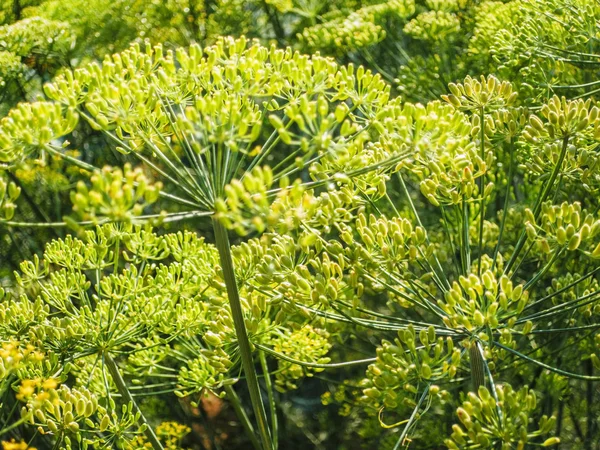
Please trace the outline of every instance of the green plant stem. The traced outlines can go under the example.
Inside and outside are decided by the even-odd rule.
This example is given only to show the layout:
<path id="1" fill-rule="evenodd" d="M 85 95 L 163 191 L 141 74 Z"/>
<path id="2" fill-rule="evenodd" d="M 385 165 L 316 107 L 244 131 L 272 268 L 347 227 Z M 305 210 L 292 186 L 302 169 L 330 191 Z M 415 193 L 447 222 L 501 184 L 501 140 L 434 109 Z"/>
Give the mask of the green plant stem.
<path id="1" fill-rule="evenodd" d="M 400 172 L 398 172 L 397 176 L 400 182 L 402 190 L 412 212 L 418 225 L 424 229 L 425 229 L 420 219 L 420 217 L 411 197 L 405 182 Z M 433 258 L 439 271 L 436 275 L 442 280 L 443 280 L 446 287 L 450 289 L 450 284 L 447 277 L 445 272 L 440 263 L 435 252 L 432 255 Z M 426 240 L 429 245 L 430 243 L 429 236 L 426 234 Z M 435 270 L 432 271 L 435 273 Z"/>
<path id="2" fill-rule="evenodd" d="M 592 330 L 600 328 L 600 324 L 594 324 L 590 325 L 586 325 L 577 327 L 546 329 L 536 329 L 529 332 L 532 334 L 548 334 L 561 333 L 592 329 Z"/>
<path id="3" fill-rule="evenodd" d="M 265 352 L 260 352 L 260 358 L 261 366 L 263 373 L 268 396 L 270 414 L 271 416 L 271 425 L 273 444 L 274 450 L 277 450 L 278 446 L 278 422 L 276 405 L 272 381 L 270 376 L 267 362 Z"/>
<path id="4" fill-rule="evenodd" d="M 501 426 L 503 426 L 503 415 L 502 411 L 500 407 L 500 402 L 497 393 L 496 385 L 494 381 L 492 373 L 487 362 L 485 358 L 485 354 L 480 341 L 477 341 L 476 344 L 481 358 L 483 362 L 484 368 L 487 375 L 489 384 L 491 389 L 491 393 L 495 401 L 496 405 L 496 410 Z"/>
<path id="5" fill-rule="evenodd" d="M 215 243 L 219 253 L 221 266 L 233 319 L 241 357 L 243 371 L 247 381 L 249 392 L 264 450 L 272 450 L 272 444 L 264 406 L 261 395 L 256 372 L 253 360 L 251 347 L 244 321 L 244 317 L 235 276 L 228 234 L 223 224 L 213 217 L 213 228 L 215 235 Z"/>
<path id="6" fill-rule="evenodd" d="M 13 0 L 13 11 L 15 22 L 21 20 L 22 4 L 21 6 L 20 0 Z"/>
<path id="7" fill-rule="evenodd" d="M 484 184 L 484 175 L 481 175 L 478 180 L 479 188 L 479 195 L 481 196 L 479 213 L 480 217 L 479 226 L 478 249 L 478 275 L 481 276 L 481 267 L 483 247 L 483 232 L 485 216 L 485 211 Z M 485 112 L 482 106 L 480 113 L 480 153 L 481 160 L 484 161 L 485 159 Z"/>
<path id="8" fill-rule="evenodd" d="M 109 353 L 105 352 L 103 355 L 103 360 L 117 388 L 123 399 L 129 402 L 133 405 L 133 409 L 135 413 L 139 413 L 140 420 L 146 427 L 144 432 L 151 445 L 154 450 L 165 450 L 159 441 L 152 427 L 148 423 L 127 387 L 115 361 Z"/>
<path id="9" fill-rule="evenodd" d="M 556 426 L 554 434 L 555 436 L 560 438 L 562 429 L 564 414 L 564 408 L 565 404 L 564 401 L 560 401 L 559 403 L 557 415 Z"/>
<path id="10" fill-rule="evenodd" d="M 394 450 L 399 450 L 403 444 L 407 436 L 410 429 L 414 423 L 417 418 L 418 411 L 423 403 L 427 397 L 428 393 L 429 393 L 430 385 L 427 385 L 425 389 L 413 411 L 401 435 L 394 448 Z"/>
<path id="11" fill-rule="evenodd" d="M 441 205 L 440 209 L 442 216 L 444 228 L 445 233 L 451 248 L 452 261 L 455 268 L 457 274 L 460 273 L 460 268 L 456 256 L 457 251 L 454 244 L 450 230 L 450 223 L 447 216 L 445 209 L 443 205 Z"/>
<path id="12" fill-rule="evenodd" d="M 255 450 L 261 450 L 261 445 L 257 437 L 251 422 L 241 404 L 241 402 L 237 394 L 234 389 L 231 385 L 225 385 L 224 388 L 225 392 L 233 407 L 235 411 L 237 416 L 241 423 Z"/>
<path id="13" fill-rule="evenodd" d="M 594 269 L 576 280 L 556 291 L 538 300 L 527 305 L 522 311 L 525 311 L 534 307 L 541 303 L 561 294 L 581 282 L 594 275 L 598 272 L 600 272 L 600 267 L 596 267 L 598 268 Z"/>
<path id="14" fill-rule="evenodd" d="M 349 178 L 354 178 L 364 174 L 376 171 L 383 171 L 397 164 L 412 154 L 409 150 L 400 154 L 397 154 L 374 164 L 350 171 L 344 174 Z M 331 176 L 319 180 L 303 183 L 304 189 L 314 189 L 326 185 L 332 181 L 335 181 L 335 176 Z M 267 194 L 276 195 L 282 188 L 275 188 L 277 189 L 272 189 L 266 192 Z"/>
<path id="15" fill-rule="evenodd" d="M 327 363 L 329 364 L 313 363 L 307 362 L 295 359 L 278 352 L 260 344 L 254 344 L 257 348 L 280 359 L 302 366 L 310 368 L 320 368 L 324 369 L 337 368 L 345 367 L 354 365 L 369 364 L 375 362 L 377 358 L 369 358 L 361 360 L 348 361 L 339 363 Z"/>
<path id="16" fill-rule="evenodd" d="M 297 302 L 292 303 L 284 299 L 284 303 L 319 317 L 323 317 L 329 319 L 341 322 L 352 323 L 368 328 L 383 331 L 395 331 L 407 328 L 405 323 L 394 323 L 374 320 L 353 318 L 349 319 L 347 314 L 335 314 Z M 445 336 L 463 336 L 463 334 L 446 329 L 437 328 L 435 332 Z M 431 325 L 427 323 L 423 326 L 418 325 L 425 322 L 411 321 L 407 319 L 403 322 L 415 324 L 415 330 L 426 329 Z M 339 364 L 346 364 L 344 363 L 336 363 L 332 365 L 330 364 L 323 368 L 339 367 Z M 265 292 L 257 289 L 257 292 Z M 254 345 L 260 348 L 259 344 Z M 418 304 L 424 308 L 425 306 Z M 352 362 L 354 363 L 358 364 L 358 362 Z"/>
<path id="17" fill-rule="evenodd" d="M 493 344 L 515 355 L 516 356 L 550 371 L 566 377 L 571 378 L 582 380 L 596 381 L 600 381 L 600 376 L 588 376 L 570 372 L 562 370 L 539 361 L 529 357 L 509 347 L 503 345 L 496 341 L 493 341 Z"/>
<path id="18" fill-rule="evenodd" d="M 17 421 L 8 426 L 3 429 L 0 430 L 0 436 L 16 428 L 30 419 L 30 414 L 28 414 L 24 417 L 23 417 Z"/>
<path id="19" fill-rule="evenodd" d="M 547 273 L 547 272 L 553 265 L 556 261 L 562 254 L 566 247 L 563 247 L 555 252 L 547 264 L 536 274 L 525 284 L 524 289 L 527 290 L 531 289 L 543 275 Z"/>
<path id="20" fill-rule="evenodd" d="M 358 307 L 351 304 L 342 300 L 338 299 L 337 302 L 342 305 L 350 309 L 375 317 L 383 318 L 391 322 L 406 324 L 411 324 L 415 325 L 417 330 L 422 329 L 426 329 L 433 325 L 437 333 L 441 333 L 443 335 L 454 335 L 455 333 L 445 328 L 442 328 L 438 325 L 414 320 L 406 319 L 394 316 L 388 315 L 367 309 Z"/>
<path id="21" fill-rule="evenodd" d="M 525 322 L 529 320 L 539 320 L 545 317 L 550 317 L 559 314 L 563 314 L 567 312 L 597 301 L 600 294 L 600 290 L 598 290 L 564 303 L 545 309 L 533 314 L 519 318 L 516 322 L 517 324 Z"/>
<path id="22" fill-rule="evenodd" d="M 592 446 L 594 431 L 595 418 L 593 413 L 594 393 L 594 383 L 590 378 L 586 382 L 586 428 L 586 450 L 592 450 Z M 592 360 L 588 359 L 585 363 L 586 373 L 587 371 L 588 376 L 593 377 L 593 367 Z"/>
<path id="23" fill-rule="evenodd" d="M 477 392 L 480 386 L 485 386 L 485 362 L 479 348 L 477 341 L 472 341 L 469 350 L 471 373 L 471 378 L 474 392 Z"/>
<path id="24" fill-rule="evenodd" d="M 510 158 L 510 162 L 509 171 L 507 177 L 507 186 L 505 196 L 502 216 L 497 244 L 496 244 L 492 260 L 492 272 L 495 269 L 497 261 L 497 257 L 501 247 L 505 227 L 510 197 L 510 189 L 512 185 L 513 174 L 514 170 L 514 146 L 512 138 L 509 146 Z"/>
<path id="25" fill-rule="evenodd" d="M 547 198 L 560 171 L 566 155 L 569 141 L 569 136 L 564 136 L 560 155 L 548 181 L 544 186 L 534 206 L 533 214 L 536 219 L 541 209 L 543 203 Z M 510 270 L 515 263 L 519 254 L 526 242 L 526 235 L 525 230 L 523 230 L 516 245 L 513 253 L 505 268 L 504 273 L 508 274 Z"/>
<path id="26" fill-rule="evenodd" d="M 97 171 L 101 170 L 99 168 L 70 156 L 62 153 L 51 146 L 47 145 L 43 148 L 50 153 L 65 160 L 78 167 L 91 172 Z M 201 205 L 191 201 L 176 196 L 163 191 L 160 191 L 158 196 L 172 200 L 178 203 L 184 204 L 196 208 L 201 207 Z M 136 186 L 139 184 L 135 181 L 134 186 Z"/>
<path id="27" fill-rule="evenodd" d="M 213 213 L 208 211 L 190 211 L 186 212 L 182 212 L 162 214 L 151 214 L 132 217 L 131 221 L 134 223 L 139 223 L 148 220 L 161 218 L 162 223 L 168 223 L 197 218 L 202 217 L 207 217 L 213 215 Z M 19 227 L 42 228 L 54 227 L 55 228 L 64 228 L 68 226 L 67 222 L 21 222 L 0 220 L 0 224 L 9 227 Z M 75 223 L 81 226 L 98 225 L 102 225 L 108 223 L 118 223 L 120 220 L 112 220 L 108 218 L 104 218 L 96 221 L 80 221 Z"/>
<path id="28" fill-rule="evenodd" d="M 276 39 L 280 45 L 283 45 L 285 41 L 285 33 L 279 20 L 277 16 L 277 13 L 272 11 L 270 5 L 267 1 L 263 1 L 263 7 L 266 13 L 270 23 L 273 28 L 275 35 Z"/>
<path id="29" fill-rule="evenodd" d="M 462 265 L 463 275 L 467 276 L 470 270 L 471 263 L 470 260 L 470 247 L 469 224 L 469 211 L 468 206 L 465 200 L 463 198 L 462 205 L 462 231 L 461 254 L 461 259 Z"/>
<path id="30" fill-rule="evenodd" d="M 11 172 L 7 170 L 8 177 L 21 189 L 21 193 L 23 197 L 27 202 L 34 213 L 41 221 L 45 222 L 49 222 L 51 221 L 49 217 L 46 213 L 29 194 L 18 178 Z M 56 237 L 59 237 L 58 233 L 53 230 Z"/>

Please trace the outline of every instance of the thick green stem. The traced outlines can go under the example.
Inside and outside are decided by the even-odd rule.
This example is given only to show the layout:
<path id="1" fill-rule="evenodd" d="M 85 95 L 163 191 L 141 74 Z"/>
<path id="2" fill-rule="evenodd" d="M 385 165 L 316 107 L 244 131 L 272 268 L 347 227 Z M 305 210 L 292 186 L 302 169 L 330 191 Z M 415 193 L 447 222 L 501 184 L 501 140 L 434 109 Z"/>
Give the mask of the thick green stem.
<path id="1" fill-rule="evenodd" d="M 103 356 L 104 362 L 120 394 L 125 401 L 130 402 L 133 406 L 134 413 L 139 413 L 140 420 L 146 427 L 144 432 L 151 445 L 154 450 L 165 450 L 159 441 L 152 427 L 148 423 L 127 387 L 115 361 L 109 353 L 104 353 Z"/>
<path id="2" fill-rule="evenodd" d="M 246 328 L 236 280 L 234 270 L 229 240 L 226 228 L 217 219 L 213 217 L 213 228 L 215 235 L 215 243 L 218 250 L 225 283 L 239 347 L 243 371 L 246 378 L 251 400 L 264 450 L 269 450 L 273 448 L 269 431 L 266 414 L 260 391 L 258 380 L 253 360 L 251 348 Z"/>
<path id="3" fill-rule="evenodd" d="M 471 376 L 473 387 L 474 392 L 477 392 L 480 386 L 485 386 L 485 363 L 476 341 L 473 341 L 470 346 L 469 352 L 470 358 Z"/>

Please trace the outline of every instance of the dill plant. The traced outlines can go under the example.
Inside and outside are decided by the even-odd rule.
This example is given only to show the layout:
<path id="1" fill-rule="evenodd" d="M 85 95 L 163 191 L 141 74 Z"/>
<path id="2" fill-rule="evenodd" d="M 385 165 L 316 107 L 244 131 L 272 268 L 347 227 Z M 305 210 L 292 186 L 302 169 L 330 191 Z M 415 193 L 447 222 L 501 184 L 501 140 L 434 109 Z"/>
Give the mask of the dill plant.
<path id="1" fill-rule="evenodd" d="M 306 213 L 295 210 L 297 200 L 310 201 L 310 194 L 304 190 L 329 184 L 341 168 L 331 166 L 342 164 L 347 176 L 366 174 L 381 186 L 384 168 L 397 163 L 401 156 L 380 150 L 368 156 L 357 152 L 364 142 L 356 138 L 368 127 L 368 118 L 374 116 L 388 98 L 388 89 L 379 78 L 361 69 L 339 68 L 329 60 L 247 43 L 244 39 L 236 41 L 224 39 L 204 52 L 195 45 L 189 52 L 163 53 L 160 46 L 143 52 L 135 48 L 105 60 L 102 66 L 94 64 L 59 77 L 54 83 L 46 86 L 46 92 L 57 103 L 22 104 L 3 120 L 3 162 L 13 164 L 27 157 L 49 154 L 61 157 L 83 169 L 93 171 L 93 167 L 64 153 L 57 140 L 71 131 L 81 116 L 95 128 L 103 130 L 121 152 L 136 156 L 176 190 L 174 194 L 161 191 L 130 170 L 95 172 L 92 190 L 81 185 L 73 195 L 74 211 L 96 219 L 103 214 L 106 220 L 139 220 L 140 202 L 152 203 L 162 196 L 194 209 L 161 214 L 158 220 L 211 216 L 223 279 L 222 289 L 226 290 L 238 348 L 236 355 L 240 359 L 249 388 L 263 448 L 272 446 L 257 379 L 225 224 L 244 233 L 243 211 L 249 208 L 252 218 L 247 225 L 261 231 L 280 222 L 286 227 Z M 115 344 L 104 343 L 98 349 L 105 367 L 124 399 L 135 405 L 109 349 Z M 287 147 L 287 154 L 272 168 L 259 166 L 278 144 Z M 289 178 L 302 170 L 307 165 L 315 180 L 307 185 L 288 182 Z M 314 216 L 327 210 L 326 203 L 331 200 L 327 197 L 316 198 L 311 210 Z M 99 284 L 106 265 L 96 261 L 96 293 L 100 295 Z M 207 345 L 221 347 L 219 336 L 214 333 L 205 335 Z M 104 245 L 114 262 L 114 270 L 118 270 L 120 248 L 111 251 Z M 151 429 L 145 429 L 155 449 L 161 447 Z M 39 123 L 24 129 L 20 122 L 35 117 Z M 258 332 L 259 323 L 251 323 L 253 335 Z M 197 371 L 208 370 L 206 363 L 199 363 Z"/>
<path id="2" fill-rule="evenodd" d="M 301 378 L 327 370 L 367 368 L 357 380 L 346 379 L 324 399 L 346 404 L 346 412 L 393 430 L 390 447 L 506 448 L 558 445 L 566 420 L 562 399 L 585 387 L 587 407 L 585 445 L 589 448 L 594 437 L 593 402 L 598 366 L 598 280 L 600 251 L 599 162 L 600 118 L 593 96 L 594 50 L 586 16 L 572 22 L 579 32 L 573 41 L 562 19 L 575 17 L 580 3 L 535 0 L 498 5 L 503 15 L 494 18 L 492 1 L 478 7 L 471 53 L 493 57 L 504 62 L 499 72 L 514 83 L 491 76 L 451 82 L 442 98 L 420 104 L 390 96 L 384 67 L 380 76 L 358 67 L 237 39 L 221 39 L 212 47 L 173 51 L 137 47 L 63 74 L 44 87 L 50 101 L 20 105 L 0 122 L 0 161 L 10 170 L 27 159 L 57 157 L 91 175 L 89 186 L 81 182 L 72 194 L 73 212 L 64 222 L 39 226 L 93 227 L 47 245 L 43 256 L 22 264 L 17 276 L 18 286 L 2 303 L 3 393 L 13 386 L 23 407 L 21 419 L 4 425 L 3 433 L 33 422 L 50 445 L 134 448 L 147 442 L 160 449 L 174 441 L 156 434 L 131 395 L 141 390 L 197 397 L 208 389 L 231 401 L 255 449 L 278 448 L 277 391 L 296 389 Z M 360 9 L 351 23 L 338 18 L 303 32 L 299 43 L 339 54 L 373 46 L 385 42 L 384 18 L 397 13 L 407 36 L 434 45 L 439 32 L 457 39 L 465 4 L 430 1 L 416 13 L 411 3 L 390 2 Z M 141 163 L 144 168 L 97 168 L 71 155 L 67 138 L 82 121 L 104 134 L 125 161 Z M 156 233 L 149 228 L 190 219 L 209 221 L 214 245 L 191 233 Z M 352 336 L 378 342 L 367 358 L 344 358 L 344 341 Z M 12 218 L 19 187 L 3 182 L 3 224 L 22 226 Z M 251 395 L 253 416 L 249 419 L 233 387 L 242 373 Z M 457 70 L 484 63 L 476 55 Z M 239 245 L 230 245 L 231 230 L 242 236 Z M 443 430 L 453 409 L 457 423 Z M 269 395 L 262 398 L 257 371 Z M 153 205 L 165 212 L 144 214 Z M 517 29 L 524 13 L 527 26 Z"/>

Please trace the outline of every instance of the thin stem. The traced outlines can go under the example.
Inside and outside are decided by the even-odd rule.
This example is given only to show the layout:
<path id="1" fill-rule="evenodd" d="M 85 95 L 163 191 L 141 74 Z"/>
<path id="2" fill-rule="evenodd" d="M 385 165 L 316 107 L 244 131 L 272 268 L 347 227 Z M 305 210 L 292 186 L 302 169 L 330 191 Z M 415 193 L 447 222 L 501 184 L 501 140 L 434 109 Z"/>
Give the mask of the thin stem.
<path id="1" fill-rule="evenodd" d="M 564 251 L 565 247 L 563 247 L 555 252 L 547 264 L 536 274 L 525 284 L 524 289 L 527 290 L 531 289 L 534 284 L 549 270 Z"/>
<path id="2" fill-rule="evenodd" d="M 588 376 L 570 372 L 551 366 L 540 361 L 536 360 L 521 353 L 509 347 L 503 345 L 496 341 L 493 341 L 493 344 L 509 352 L 514 354 L 516 356 L 534 364 L 553 372 L 566 377 L 571 378 L 583 380 L 600 381 L 600 376 Z"/>
<path id="3" fill-rule="evenodd" d="M 369 315 L 376 317 L 382 318 L 392 322 L 402 323 L 407 324 L 409 323 L 420 327 L 426 330 L 429 326 L 440 327 L 437 325 L 424 322 L 392 316 L 367 309 L 358 307 L 351 304 L 342 300 L 338 299 L 336 302 L 350 309 Z M 455 333 L 445 328 L 436 328 L 436 332 L 449 335 L 455 335 Z"/>
<path id="4" fill-rule="evenodd" d="M 553 89 L 569 89 L 586 88 L 600 84 L 600 80 L 596 81 L 594 81 L 586 83 L 581 84 L 567 85 L 558 85 L 542 84 L 539 86 L 544 87 L 549 87 Z"/>
<path id="5" fill-rule="evenodd" d="M 556 424 L 554 435 L 560 438 L 562 429 L 564 413 L 564 408 L 565 404 L 564 401 L 559 401 Z"/>
<path id="6" fill-rule="evenodd" d="M 214 212 L 206 211 L 190 211 L 186 212 L 180 212 L 164 214 L 152 214 L 132 217 L 130 222 L 137 223 L 152 219 L 161 219 L 161 223 L 166 223 L 175 222 L 188 219 L 212 216 Z M 58 228 L 70 226 L 67 222 L 24 222 L 6 221 L 0 220 L 0 225 L 4 225 L 8 227 L 19 227 L 42 228 L 47 228 L 51 227 Z M 103 219 L 95 221 L 88 221 L 74 222 L 80 226 L 100 225 L 108 223 L 118 223 L 124 221 L 118 220 L 112 220 L 104 217 Z"/>
<path id="7" fill-rule="evenodd" d="M 594 89 L 596 90 L 589 91 L 583 94 L 577 95 L 579 96 L 572 97 L 573 100 L 575 100 L 589 96 L 596 94 L 599 92 L 600 92 L 600 89 Z"/>
<path id="8" fill-rule="evenodd" d="M 557 305 L 527 316 L 519 318 L 516 322 L 517 324 L 532 320 L 538 320 L 542 318 L 564 313 L 571 310 L 576 309 L 596 301 L 600 294 L 600 289 L 575 299 L 558 305 Z"/>
<path id="9" fill-rule="evenodd" d="M 481 196 L 479 213 L 480 217 L 479 226 L 478 251 L 478 275 L 481 275 L 481 269 L 483 246 L 483 233 L 485 214 L 484 182 L 484 175 L 482 174 L 479 178 L 479 195 Z M 480 157 L 483 162 L 485 159 L 485 112 L 482 106 L 480 113 L 480 127 L 481 131 L 480 136 Z"/>
<path id="10" fill-rule="evenodd" d="M 267 347 L 260 344 L 255 343 L 254 345 L 259 349 L 278 358 L 292 363 L 298 365 L 310 368 L 317 368 L 326 369 L 346 367 L 356 365 L 369 364 L 375 362 L 377 358 L 370 358 L 359 360 L 349 361 L 338 363 L 327 363 L 329 364 L 312 363 L 298 360 L 290 357 L 281 353 L 275 351 Z"/>
<path id="11" fill-rule="evenodd" d="M 23 197 L 27 202 L 34 213 L 41 221 L 46 222 L 50 222 L 50 219 L 48 215 L 37 203 L 29 194 L 18 178 L 12 172 L 8 171 L 7 173 L 9 178 L 19 187 L 21 188 L 21 192 Z M 53 230 L 56 237 L 59 237 L 58 233 Z"/>
<path id="12" fill-rule="evenodd" d="M 593 412 L 594 392 L 594 384 L 591 378 L 586 381 L 586 429 L 586 450 L 592 450 L 592 447 L 595 419 Z M 593 363 L 589 358 L 585 363 L 586 370 L 588 374 L 588 376 L 593 377 Z"/>
<path id="13" fill-rule="evenodd" d="M 407 152 L 395 155 L 387 159 L 378 162 L 369 166 L 367 166 L 344 173 L 347 177 L 352 178 L 357 177 L 361 175 L 380 170 L 383 171 L 397 164 L 411 154 L 408 150 Z M 334 175 L 315 181 L 303 183 L 303 187 L 306 189 L 315 189 L 319 187 L 324 186 L 336 180 Z M 266 194 L 276 194 L 283 189 L 280 188 L 268 190 Z"/>
<path id="14" fill-rule="evenodd" d="M 215 236 L 215 243 L 219 253 L 221 266 L 227 290 L 229 302 L 233 318 L 243 369 L 247 382 L 251 400 L 258 426 L 262 444 L 264 450 L 269 450 L 273 448 L 264 406 L 261 395 L 256 372 L 253 360 L 251 347 L 244 321 L 244 317 L 235 276 L 228 234 L 223 224 L 213 217 L 213 228 Z"/>
<path id="15" fill-rule="evenodd" d="M 447 216 L 444 206 L 442 205 L 440 209 L 441 211 L 445 233 L 451 248 L 451 252 L 453 264 L 458 275 L 460 273 L 460 269 L 457 260 L 456 254 L 456 250 L 452 236 L 450 232 L 450 223 Z"/>
<path id="16" fill-rule="evenodd" d="M 271 427 L 273 439 L 273 444 L 274 450 L 277 450 L 278 446 L 278 422 L 276 404 L 274 395 L 273 386 L 269 372 L 268 366 L 266 358 L 265 352 L 260 352 L 259 356 L 264 377 L 269 403 L 269 407 L 271 418 Z"/>
<path id="17" fill-rule="evenodd" d="M 562 328 L 548 329 L 543 329 L 533 330 L 529 332 L 532 334 L 545 334 L 564 333 L 566 332 L 571 333 L 575 331 L 594 329 L 600 328 L 600 324 L 590 324 L 592 325 L 587 325 L 575 327 Z"/>
<path id="18" fill-rule="evenodd" d="M 503 427 L 503 415 L 502 411 L 500 407 L 500 402 L 497 393 L 496 385 L 495 384 L 492 373 L 486 360 L 483 348 L 480 342 L 477 340 L 477 346 L 482 360 L 484 364 L 485 371 L 487 375 L 491 390 L 492 395 L 494 398 L 496 406 L 496 411 L 498 415 L 501 424 Z"/>
<path id="19" fill-rule="evenodd" d="M 257 438 L 253 427 L 251 422 L 241 404 L 241 402 L 237 394 L 234 389 L 231 385 L 225 385 L 224 388 L 225 392 L 233 407 L 235 411 L 237 416 L 241 423 L 255 450 L 261 450 L 261 445 Z"/>
<path id="20" fill-rule="evenodd" d="M 17 427 L 26 422 L 30 419 L 30 414 L 28 414 L 23 417 L 17 421 L 8 426 L 1 430 L 0 431 L 0 436 L 7 433 Z"/>
<path id="21" fill-rule="evenodd" d="M 469 273 L 471 264 L 470 259 L 470 247 L 469 224 L 469 208 L 467 203 L 463 198 L 462 207 L 462 232 L 461 255 L 462 269 L 465 276 Z"/>
<path id="22" fill-rule="evenodd" d="M 399 450 L 401 445 L 403 445 L 404 441 L 406 438 L 410 429 L 414 423 L 417 417 L 418 412 L 421 406 L 427 397 L 429 390 L 430 386 L 428 384 L 413 411 L 402 433 L 393 450 Z"/>
<path id="23" fill-rule="evenodd" d="M 256 155 L 250 163 L 247 169 L 245 170 L 244 175 L 251 172 L 254 168 L 256 166 L 262 162 L 263 160 L 271 151 L 280 140 L 280 136 L 275 129 L 268 138 L 264 144 L 262 148 L 260 153 Z M 292 123 L 287 116 L 284 116 L 282 120 L 285 126 L 286 131 Z M 288 159 L 287 157 L 283 160 L 285 161 Z M 278 169 L 274 168 L 274 172 Z"/>
<path id="24" fill-rule="evenodd" d="M 127 387 L 115 361 L 109 353 L 105 352 L 103 355 L 104 362 L 121 396 L 128 402 L 132 404 L 134 412 L 139 414 L 140 420 L 145 425 L 146 425 L 144 433 L 151 444 L 154 450 L 165 450 L 159 441 L 152 427 L 148 423 Z"/>
<path id="25" fill-rule="evenodd" d="M 587 53 L 569 50 L 558 47 L 545 43 L 542 42 L 541 45 L 548 48 L 562 52 L 572 54 L 579 56 L 598 58 L 600 58 L 600 54 Z M 584 85 L 576 85 L 576 87 L 582 87 L 586 85 Z"/>
<path id="26" fill-rule="evenodd" d="M 56 156 L 57 156 L 69 162 L 82 169 L 92 172 L 101 170 L 97 167 L 62 153 L 49 145 L 45 145 L 44 149 Z M 185 205 L 192 206 L 197 208 L 201 206 L 201 205 L 195 202 L 175 196 L 175 195 L 160 191 L 159 196 L 172 200 Z M 137 187 L 137 182 L 133 184 Z"/>
<path id="27" fill-rule="evenodd" d="M 494 271 L 497 261 L 497 256 L 500 250 L 502 242 L 506 221 L 510 196 L 510 189 L 512 185 L 513 173 L 515 164 L 514 163 L 514 149 L 513 140 L 511 139 L 509 147 L 510 157 L 510 161 L 509 172 L 507 178 L 507 187 L 505 195 L 503 211 L 500 226 L 498 240 L 494 250 L 492 261 L 492 271 Z"/>
<path id="28" fill-rule="evenodd" d="M 425 229 L 420 219 L 420 217 L 411 197 L 403 178 L 400 172 L 398 172 L 397 176 L 399 180 L 404 194 L 411 210 L 412 211 L 418 225 L 424 229 Z M 447 277 L 445 272 L 442 267 L 439 261 L 435 252 L 433 252 L 432 256 L 434 260 L 439 271 L 438 277 L 443 281 L 447 288 L 450 288 L 450 284 Z M 429 237 L 426 233 L 426 238 L 428 245 L 430 242 Z"/>
<path id="29" fill-rule="evenodd" d="M 545 201 L 549 194 L 559 173 L 566 155 L 569 141 L 569 136 L 564 136 L 560 155 L 548 181 L 544 186 L 534 206 L 533 213 L 534 217 L 537 218 L 543 203 Z M 518 256 L 526 241 L 526 235 L 525 230 L 523 230 L 516 245 L 513 253 L 505 268 L 504 273 L 507 274 L 515 263 Z"/>
<path id="30" fill-rule="evenodd" d="M 279 44 L 279 45 L 283 45 L 285 41 L 285 32 L 282 26 L 276 13 L 273 12 L 268 1 L 263 0 L 263 8 L 267 15 L 267 16 L 275 34 L 275 37 Z"/>

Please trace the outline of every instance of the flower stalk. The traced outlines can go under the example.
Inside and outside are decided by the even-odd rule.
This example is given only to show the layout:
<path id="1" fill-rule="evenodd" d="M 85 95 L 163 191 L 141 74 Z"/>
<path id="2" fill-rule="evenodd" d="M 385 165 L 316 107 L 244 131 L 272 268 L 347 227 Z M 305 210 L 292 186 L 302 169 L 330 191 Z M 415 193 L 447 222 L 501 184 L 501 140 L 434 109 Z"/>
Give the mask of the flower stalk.
<path id="1" fill-rule="evenodd" d="M 152 427 L 148 423 L 131 394 L 121 374 L 115 361 L 109 353 L 105 352 L 103 356 L 104 363 L 110 374 L 122 398 L 133 405 L 134 412 L 139 415 L 140 420 L 145 427 L 144 433 L 146 437 L 151 444 L 154 450 L 165 450 L 159 441 Z"/>
<path id="2" fill-rule="evenodd" d="M 213 217 L 213 228 L 215 236 L 215 243 L 218 251 L 223 274 L 239 347 L 244 374 L 246 378 L 252 404 L 264 450 L 272 450 L 272 444 L 265 410 L 259 387 L 258 380 L 252 356 L 252 352 L 246 328 L 236 280 L 235 277 L 229 239 L 226 228 L 218 219 Z"/>
<path id="3" fill-rule="evenodd" d="M 471 378 L 473 386 L 473 391 L 477 392 L 480 386 L 485 386 L 485 362 L 479 349 L 477 341 L 473 341 L 470 346 L 469 351 L 471 371 Z"/>

